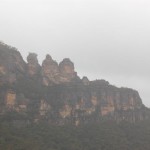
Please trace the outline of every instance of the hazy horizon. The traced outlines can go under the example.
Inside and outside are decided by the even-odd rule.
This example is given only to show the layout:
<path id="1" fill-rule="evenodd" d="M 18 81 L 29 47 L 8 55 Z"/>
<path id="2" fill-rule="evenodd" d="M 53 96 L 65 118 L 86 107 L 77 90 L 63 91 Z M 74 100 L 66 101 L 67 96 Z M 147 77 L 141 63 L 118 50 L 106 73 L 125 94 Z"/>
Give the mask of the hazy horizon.
<path id="1" fill-rule="evenodd" d="M 150 71 L 148 67 L 149 63 L 150 47 L 149 38 L 150 40 L 150 1 L 146 0 L 110 0 L 106 1 L 102 0 L 97 1 L 95 0 L 41 0 L 0 0 L 0 16 L 1 20 L 0 22 L 1 26 L 0 31 L 0 40 L 9 45 L 16 47 L 21 53 L 25 59 L 29 51 L 37 53 L 40 65 L 46 54 L 50 54 L 55 61 L 59 62 L 64 58 L 70 58 L 74 63 L 75 69 L 80 77 L 87 76 L 90 80 L 99 79 L 105 79 L 115 86 L 132 88 L 138 90 L 143 102 L 146 106 L 150 107 L 150 94 L 149 89 L 150 77 Z"/>

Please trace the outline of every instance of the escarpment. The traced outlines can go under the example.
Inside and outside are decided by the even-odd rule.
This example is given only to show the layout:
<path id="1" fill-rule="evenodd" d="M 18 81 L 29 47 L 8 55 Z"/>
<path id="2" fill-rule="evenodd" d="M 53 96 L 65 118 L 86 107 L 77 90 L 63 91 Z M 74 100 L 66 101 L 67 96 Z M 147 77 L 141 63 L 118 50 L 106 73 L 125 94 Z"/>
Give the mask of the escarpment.
<path id="1" fill-rule="evenodd" d="M 56 125 L 71 124 L 78 125 L 93 122 L 99 122 L 102 120 L 109 119 L 114 120 L 118 122 L 125 120 L 131 122 L 141 121 L 146 119 L 150 119 L 150 113 L 149 109 L 144 106 L 138 92 L 135 90 L 127 88 L 118 88 L 108 83 L 110 82 L 103 80 L 99 80 L 91 81 L 86 77 L 80 78 L 77 74 L 75 70 L 73 62 L 68 58 L 63 59 L 62 62 L 58 63 L 48 54 L 40 66 L 39 62 L 38 64 L 37 54 L 33 53 L 29 53 L 27 60 L 27 64 L 23 59 L 20 53 L 14 48 L 0 42 L 0 116 L 6 121 L 9 113 L 12 115 L 11 120 L 14 121 L 22 121 L 28 123 L 36 123 L 44 121 L 50 124 L 58 124 Z"/>

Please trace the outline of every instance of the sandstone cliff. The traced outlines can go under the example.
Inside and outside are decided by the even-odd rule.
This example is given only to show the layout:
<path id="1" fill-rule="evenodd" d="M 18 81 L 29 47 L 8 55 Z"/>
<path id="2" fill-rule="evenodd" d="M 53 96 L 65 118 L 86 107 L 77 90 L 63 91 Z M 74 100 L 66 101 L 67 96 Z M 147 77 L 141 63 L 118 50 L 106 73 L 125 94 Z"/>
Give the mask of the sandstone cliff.
<path id="1" fill-rule="evenodd" d="M 17 79 L 18 78 L 19 78 L 25 74 L 26 66 L 26 64 L 22 58 L 22 57 L 18 51 L 14 48 L 4 44 L 5 43 L 0 43 L 0 85 L 7 83 L 14 83 Z"/>
<path id="2" fill-rule="evenodd" d="M 11 121 L 21 120 L 27 122 L 36 122 L 45 121 L 48 123 L 61 125 L 66 123 L 78 125 L 90 122 L 98 122 L 104 119 L 112 119 L 118 122 L 125 120 L 131 122 L 141 121 L 142 120 L 149 119 L 150 117 L 149 109 L 144 106 L 138 92 L 135 90 L 127 88 L 118 88 L 109 84 L 109 82 L 102 80 L 89 81 L 87 77 L 80 79 L 74 69 L 74 65 L 70 59 L 66 58 L 58 64 L 50 55 L 47 55 L 41 66 L 39 65 L 36 54 L 30 53 L 27 58 L 27 62 L 26 64 L 19 52 L 15 49 L 0 42 L 0 115 L 6 119 L 9 113 L 14 114 Z"/>

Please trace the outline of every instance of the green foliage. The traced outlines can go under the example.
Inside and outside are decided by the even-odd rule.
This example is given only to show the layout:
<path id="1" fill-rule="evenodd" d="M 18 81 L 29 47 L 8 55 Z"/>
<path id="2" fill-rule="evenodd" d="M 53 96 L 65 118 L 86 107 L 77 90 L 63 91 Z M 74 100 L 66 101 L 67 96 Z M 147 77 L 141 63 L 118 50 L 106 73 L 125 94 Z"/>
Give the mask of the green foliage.
<path id="1" fill-rule="evenodd" d="M 111 122 L 105 122 L 98 124 L 90 124 L 82 126 L 77 127 L 73 126 L 55 126 L 43 124 L 33 125 L 28 126 L 20 128 L 13 127 L 6 124 L 0 125 L 0 150 L 31 150 L 29 149 L 36 150 L 149 150 L 150 144 L 150 122 L 147 121 L 142 123 L 132 124 L 126 123 L 118 124 Z"/>

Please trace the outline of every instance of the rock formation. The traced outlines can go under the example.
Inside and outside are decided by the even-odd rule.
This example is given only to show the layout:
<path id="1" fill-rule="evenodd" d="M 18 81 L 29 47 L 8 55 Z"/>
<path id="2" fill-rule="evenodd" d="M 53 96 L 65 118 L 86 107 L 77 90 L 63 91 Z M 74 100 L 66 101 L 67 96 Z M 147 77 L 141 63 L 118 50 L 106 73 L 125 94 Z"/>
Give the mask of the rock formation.
<path id="1" fill-rule="evenodd" d="M 47 86 L 51 84 L 58 84 L 59 82 L 59 76 L 60 76 L 58 64 L 56 61 L 54 61 L 50 55 L 46 55 L 46 57 L 42 64 L 42 70 L 43 84 Z"/>
<path id="2" fill-rule="evenodd" d="M 74 64 L 70 61 L 71 60 L 67 58 L 63 59 L 63 60 L 58 66 L 58 63 L 52 59 L 53 58 L 49 55 L 48 54 L 42 64 L 42 74 L 43 84 L 47 86 L 49 85 L 65 83 L 72 82 L 74 80 L 79 79 L 79 77 L 78 77 L 76 72 L 74 70 Z"/>
<path id="3" fill-rule="evenodd" d="M 0 43 L 0 85 L 8 83 L 12 84 L 13 83 L 19 78 L 25 74 L 26 66 L 26 65 L 22 57 L 18 51 L 14 48 L 7 45 L 3 43 Z"/>
<path id="4" fill-rule="evenodd" d="M 16 49 L 6 45 L 0 42 L 0 116 L 4 116 L 9 113 L 13 114 L 15 112 L 14 118 L 11 120 L 19 120 L 20 118 L 26 122 L 30 123 L 44 121 L 51 124 L 56 124 L 61 125 L 69 123 L 77 125 L 86 123 L 91 122 L 98 122 L 104 119 L 112 119 L 118 122 L 125 120 L 131 122 L 142 121 L 140 120 L 150 119 L 150 110 L 144 106 L 140 97 L 137 91 L 132 89 L 126 88 L 118 88 L 111 85 L 108 81 L 102 80 L 89 81 L 87 77 L 83 77 L 82 80 L 78 77 L 76 72 L 74 70 L 74 64 L 69 60 L 71 59 L 65 58 L 58 66 L 58 63 L 52 59 L 51 55 L 47 55 L 41 66 L 39 65 L 36 54 L 30 53 L 27 59 L 28 63 L 25 63 L 20 54 Z M 18 118 L 17 115 L 23 116 Z"/>
<path id="5" fill-rule="evenodd" d="M 84 76 L 82 79 L 83 84 L 85 85 L 89 85 L 90 82 L 88 78 Z"/>
<path id="6" fill-rule="evenodd" d="M 59 65 L 60 75 L 60 81 L 63 82 L 69 82 L 73 79 L 77 77 L 77 74 L 74 70 L 74 66 L 73 62 L 70 62 L 72 61 L 68 58 L 64 58 L 62 62 L 61 61 Z"/>
<path id="7" fill-rule="evenodd" d="M 27 57 L 27 63 L 28 61 L 27 66 L 27 71 L 28 75 L 32 77 L 32 76 L 37 75 L 40 71 L 40 66 L 38 62 L 37 55 L 38 54 L 33 53 L 29 53 L 29 55 Z"/>

